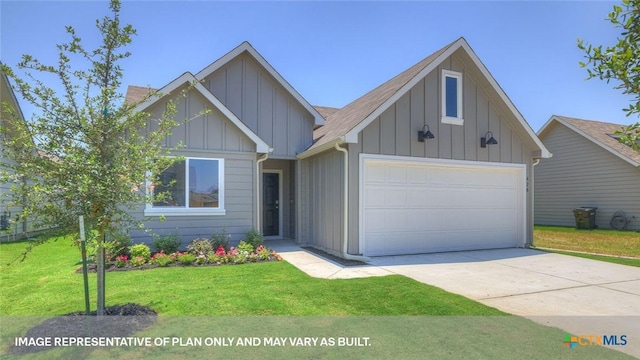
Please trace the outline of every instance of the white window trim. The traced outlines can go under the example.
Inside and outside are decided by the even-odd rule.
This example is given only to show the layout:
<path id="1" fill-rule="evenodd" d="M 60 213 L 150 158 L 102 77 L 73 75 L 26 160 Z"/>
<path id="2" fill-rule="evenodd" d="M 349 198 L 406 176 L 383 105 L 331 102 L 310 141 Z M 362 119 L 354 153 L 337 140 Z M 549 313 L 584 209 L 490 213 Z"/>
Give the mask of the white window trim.
<path id="1" fill-rule="evenodd" d="M 463 77 L 462 73 L 449 70 L 442 70 L 441 89 L 441 113 L 442 111 L 441 121 L 443 124 L 460 125 L 464 124 L 463 114 L 462 109 L 463 111 L 463 97 L 462 99 L 463 91 Z M 446 78 L 449 77 L 457 79 L 457 111 L 458 117 L 450 117 L 446 116 L 446 104 L 447 100 L 446 95 Z"/>
<path id="2" fill-rule="evenodd" d="M 147 203 L 144 210 L 144 216 L 186 216 L 209 215 L 226 215 L 225 203 L 224 202 L 225 197 L 224 170 L 224 159 L 220 158 L 185 157 L 184 157 L 186 164 L 185 163 L 185 180 L 186 184 L 189 184 L 189 173 L 186 169 L 188 169 L 188 160 L 218 160 L 218 208 L 205 208 L 173 207 L 154 207 L 152 203 Z M 151 181 L 147 180 L 145 188 L 147 192 L 151 188 Z M 186 195 L 185 199 L 188 199 L 188 186 L 185 186 Z M 188 202 L 185 206 L 188 206 Z"/>

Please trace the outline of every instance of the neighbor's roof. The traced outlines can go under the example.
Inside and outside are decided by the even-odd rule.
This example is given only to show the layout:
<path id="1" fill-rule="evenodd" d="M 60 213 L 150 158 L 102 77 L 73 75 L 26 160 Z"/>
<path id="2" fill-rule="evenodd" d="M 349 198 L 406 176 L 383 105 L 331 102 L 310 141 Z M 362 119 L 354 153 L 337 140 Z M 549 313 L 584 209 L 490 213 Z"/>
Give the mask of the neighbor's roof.
<path id="1" fill-rule="evenodd" d="M 469 56 L 521 125 L 540 150 L 540 156 L 544 158 L 551 157 L 550 153 L 539 139 L 514 105 L 467 43 L 465 39 L 461 37 L 432 54 L 398 75 L 342 108 L 327 117 L 325 126 L 314 130 L 314 144 L 298 157 L 304 158 L 320 152 L 341 143 L 357 143 L 359 133 L 401 97 L 451 55 L 459 49 L 463 49 Z"/>
<path id="2" fill-rule="evenodd" d="M 640 153 L 629 146 L 622 143 L 612 136 L 616 131 L 620 131 L 624 125 L 613 123 L 567 117 L 565 116 L 553 115 L 538 132 L 539 136 L 543 138 L 552 124 L 557 122 L 563 125 L 582 136 L 615 155 L 635 166 L 640 166 Z"/>
<path id="3" fill-rule="evenodd" d="M 158 90 L 148 87 L 143 87 L 131 85 L 129 85 L 125 97 L 125 103 L 130 104 L 134 104 L 143 100 L 151 93 L 156 92 Z"/>

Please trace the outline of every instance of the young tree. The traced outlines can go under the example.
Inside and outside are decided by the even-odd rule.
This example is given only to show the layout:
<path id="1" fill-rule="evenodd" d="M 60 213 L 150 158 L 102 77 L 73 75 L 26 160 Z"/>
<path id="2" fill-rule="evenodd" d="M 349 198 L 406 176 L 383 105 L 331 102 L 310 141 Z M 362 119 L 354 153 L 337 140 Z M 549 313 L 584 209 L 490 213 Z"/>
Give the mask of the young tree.
<path id="1" fill-rule="evenodd" d="M 95 22 L 102 41 L 96 49 L 90 51 L 85 48 L 72 26 L 65 27 L 71 41 L 58 46 L 58 64 L 45 64 L 29 55 L 24 55 L 17 67 L 24 70 L 25 78 L 21 78 L 8 66 L 2 64 L 2 72 L 12 79 L 18 92 L 38 110 L 27 122 L 18 121 L 16 112 L 4 104 L 3 109 L 5 122 L 10 124 L 10 136 L 5 136 L 4 145 L 5 156 L 14 160 L 11 171 L 3 173 L 3 180 L 12 182 L 13 201 L 24 209 L 22 214 L 41 225 L 57 228 L 66 233 L 78 233 L 78 216 L 83 215 L 87 222 L 86 228 L 97 234 L 97 252 L 98 286 L 97 303 L 98 315 L 104 314 L 104 251 L 106 238 L 133 225 L 140 225 L 139 219 L 133 219 L 128 210 L 152 200 L 143 187 L 148 174 L 158 174 L 174 160 L 165 157 L 171 149 L 163 148 L 164 139 L 178 123 L 175 119 L 175 105 L 169 101 L 165 113 L 158 119 L 150 119 L 149 114 L 134 111 L 136 104 L 127 104 L 119 92 L 123 71 L 119 63 L 131 54 L 123 49 L 131 42 L 136 30 L 130 25 L 121 26 L 119 16 L 121 6 L 119 0 L 111 0 L 109 6 L 111 14 Z M 52 80 L 57 79 L 60 94 L 51 86 Z M 76 61 L 81 64 L 72 68 Z"/>
<path id="2" fill-rule="evenodd" d="M 621 29 L 621 35 L 616 43 L 603 49 L 602 45 L 595 47 L 585 43 L 583 39 L 578 39 L 578 47 L 585 52 L 586 62 L 580 62 L 580 67 L 587 67 L 588 79 L 597 77 L 608 82 L 613 79 L 621 83 L 613 88 L 621 89 L 623 93 L 631 95 L 635 101 L 629 107 L 623 110 L 627 112 L 627 116 L 640 115 L 640 0 L 622 0 L 622 6 L 614 4 L 612 12 L 608 14 L 608 20 L 617 28 Z M 621 141 L 639 150 L 638 139 L 640 139 L 640 121 L 621 129 Z"/>

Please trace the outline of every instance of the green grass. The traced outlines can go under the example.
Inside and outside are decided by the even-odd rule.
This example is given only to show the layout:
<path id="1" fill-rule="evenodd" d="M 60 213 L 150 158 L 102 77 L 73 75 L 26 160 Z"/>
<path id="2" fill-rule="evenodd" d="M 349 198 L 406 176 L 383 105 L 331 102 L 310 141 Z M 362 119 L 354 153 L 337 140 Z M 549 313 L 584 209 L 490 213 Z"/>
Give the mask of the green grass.
<path id="1" fill-rule="evenodd" d="M 546 249 L 541 249 L 541 250 L 567 255 L 585 258 L 595 260 L 602 261 L 624 265 L 640 267 L 640 258 L 624 258 L 615 256 L 611 256 L 597 255 L 581 253 L 566 251 Z"/>
<path id="2" fill-rule="evenodd" d="M 575 251 L 593 254 L 634 257 L 640 258 L 640 232 L 636 231 L 624 231 L 597 229 L 595 230 L 579 230 L 572 227 L 542 226 L 534 226 L 534 245 L 538 247 L 558 250 Z"/>
<path id="3" fill-rule="evenodd" d="M 563 345 L 564 331 L 536 324 L 529 320 L 504 313 L 461 296 L 398 275 L 357 279 L 331 280 L 311 278 L 286 262 L 276 262 L 214 267 L 178 267 L 107 273 L 107 305 L 132 302 L 151 307 L 161 315 L 156 324 L 133 335 L 152 339 L 225 336 L 258 338 L 291 336 L 336 339 L 340 337 L 368 337 L 369 347 L 293 347 L 188 347 L 170 346 L 101 348 L 63 347 L 18 357 L 6 353 L 10 343 L 42 320 L 31 316 L 52 316 L 84 310 L 82 275 L 78 273 L 80 253 L 67 239 L 61 238 L 36 247 L 24 262 L 17 261 L 27 242 L 0 244 L 0 356 L 9 359 L 91 358 L 96 359 L 164 359 L 229 358 L 258 359 L 268 358 L 289 359 L 374 359 L 391 358 L 398 359 L 433 358 L 475 358 L 512 359 L 515 353 L 519 358 L 612 359 L 629 359 L 627 355 L 599 346 L 568 349 Z M 91 296 L 95 295 L 95 274 L 90 275 Z"/>
<path id="4" fill-rule="evenodd" d="M 228 266 L 206 267 L 177 267 L 121 272 L 108 272 L 106 277 L 107 305 L 131 302 L 149 306 L 162 315 L 196 316 L 201 315 L 449 315 L 498 315 L 502 312 L 457 295 L 399 276 L 338 280 L 317 279 L 308 276 L 285 261 Z M 79 267 L 80 253 L 66 238 L 36 246 L 25 261 L 8 263 L 19 257 L 26 243 L 0 244 L 0 278 L 1 284 L 0 315 L 59 315 L 84 309 L 82 278 L 76 271 Z M 95 274 L 89 274 L 90 293 L 95 295 Z"/>

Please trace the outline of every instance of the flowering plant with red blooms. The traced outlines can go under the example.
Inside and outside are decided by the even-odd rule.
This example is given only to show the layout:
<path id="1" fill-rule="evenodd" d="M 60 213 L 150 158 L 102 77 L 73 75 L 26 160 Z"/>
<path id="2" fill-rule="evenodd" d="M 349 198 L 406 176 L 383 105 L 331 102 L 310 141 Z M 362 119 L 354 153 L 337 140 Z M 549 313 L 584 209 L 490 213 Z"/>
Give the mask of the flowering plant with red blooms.
<path id="1" fill-rule="evenodd" d="M 225 249 L 221 244 L 217 249 L 215 253 L 215 255 L 220 256 L 225 256 Z"/>
<path id="2" fill-rule="evenodd" d="M 236 248 L 235 247 L 231 247 L 227 253 L 227 256 L 232 257 L 234 257 L 238 255 L 238 252 Z"/>
<path id="3" fill-rule="evenodd" d="M 269 257 L 270 253 L 269 249 L 268 249 L 262 245 L 261 245 L 256 249 L 256 253 L 258 257 L 258 259 L 263 260 L 267 260 Z"/>
<path id="4" fill-rule="evenodd" d="M 128 260 L 128 256 L 126 255 L 120 255 L 116 257 L 116 267 L 120 268 L 126 266 Z"/>

